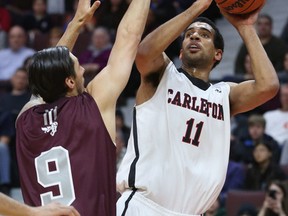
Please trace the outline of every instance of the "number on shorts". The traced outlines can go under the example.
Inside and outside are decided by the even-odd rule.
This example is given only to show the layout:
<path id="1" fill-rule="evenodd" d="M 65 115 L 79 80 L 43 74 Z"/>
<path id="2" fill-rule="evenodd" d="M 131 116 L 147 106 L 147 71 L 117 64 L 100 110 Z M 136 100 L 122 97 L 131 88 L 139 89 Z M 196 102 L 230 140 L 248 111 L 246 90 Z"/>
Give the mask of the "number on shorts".
<path id="1" fill-rule="evenodd" d="M 195 119 L 192 118 L 186 122 L 187 126 L 185 135 L 183 136 L 182 141 L 189 144 L 191 143 L 192 145 L 199 146 L 199 140 L 201 133 L 203 125 L 203 123 L 202 121 L 197 124 L 196 125 L 196 131 L 193 139 L 191 139 L 192 128 L 193 128 L 194 123 Z"/>
<path id="2" fill-rule="evenodd" d="M 41 202 L 42 206 L 48 204 L 52 202 L 58 202 L 64 205 L 71 205 L 75 199 L 75 195 L 73 182 L 70 163 L 69 154 L 67 150 L 60 146 L 54 147 L 49 150 L 45 152 L 41 153 L 42 154 L 35 159 L 35 164 L 37 176 L 38 183 L 45 188 L 58 185 L 60 194 L 55 196 L 51 191 L 46 193 L 40 194 Z M 52 163 L 54 167 L 52 171 L 50 166 Z"/>

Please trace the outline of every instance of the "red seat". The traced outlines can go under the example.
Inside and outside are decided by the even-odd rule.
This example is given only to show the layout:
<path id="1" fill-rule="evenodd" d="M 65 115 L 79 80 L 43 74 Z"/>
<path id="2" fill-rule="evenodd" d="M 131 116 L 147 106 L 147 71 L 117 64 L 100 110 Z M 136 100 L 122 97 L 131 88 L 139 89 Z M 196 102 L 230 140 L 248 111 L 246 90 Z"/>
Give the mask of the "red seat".
<path id="1" fill-rule="evenodd" d="M 261 191 L 252 191 L 234 190 L 230 190 L 232 191 L 228 191 L 227 195 L 226 204 L 227 215 L 230 216 L 236 216 L 238 211 L 242 205 L 247 204 L 248 204 L 252 205 L 256 207 L 256 209 L 260 209 L 263 204 L 263 202 L 265 198 L 265 192 Z"/>

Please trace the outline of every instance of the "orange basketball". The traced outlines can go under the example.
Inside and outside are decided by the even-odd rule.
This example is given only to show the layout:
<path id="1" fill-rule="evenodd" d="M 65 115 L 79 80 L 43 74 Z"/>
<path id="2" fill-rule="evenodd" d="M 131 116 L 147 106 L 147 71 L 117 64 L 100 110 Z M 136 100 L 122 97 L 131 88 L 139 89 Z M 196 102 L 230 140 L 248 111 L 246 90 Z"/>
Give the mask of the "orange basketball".
<path id="1" fill-rule="evenodd" d="M 265 0 L 215 0 L 215 1 L 220 8 L 229 13 L 236 14 L 246 14 L 251 12 L 257 9 L 262 6 L 265 2 Z"/>

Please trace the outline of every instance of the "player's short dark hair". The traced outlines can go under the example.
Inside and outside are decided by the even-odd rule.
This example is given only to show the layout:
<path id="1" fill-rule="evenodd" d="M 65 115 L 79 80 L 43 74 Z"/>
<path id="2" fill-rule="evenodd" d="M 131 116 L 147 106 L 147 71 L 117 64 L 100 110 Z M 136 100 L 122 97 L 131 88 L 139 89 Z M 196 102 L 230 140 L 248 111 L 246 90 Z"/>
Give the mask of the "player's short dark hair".
<path id="1" fill-rule="evenodd" d="M 45 49 L 34 54 L 29 65 L 29 84 L 32 94 L 37 96 L 41 96 L 45 102 L 49 103 L 54 101 L 66 95 L 68 89 L 65 83 L 65 79 L 71 76 L 76 78 L 76 74 L 74 68 L 74 63 L 70 55 L 69 48 L 62 46 Z"/>
<path id="2" fill-rule="evenodd" d="M 215 48 L 217 49 L 221 49 L 224 53 L 224 40 L 222 35 L 217 27 L 214 22 L 209 19 L 205 17 L 199 17 L 195 19 L 190 25 L 196 22 L 201 22 L 209 24 L 214 30 L 215 32 L 214 40 L 213 40 Z M 220 61 L 216 61 L 213 66 L 213 68 L 220 63 L 221 59 Z M 184 38 L 186 33 L 189 29 L 189 27 L 185 30 L 183 40 Z"/>

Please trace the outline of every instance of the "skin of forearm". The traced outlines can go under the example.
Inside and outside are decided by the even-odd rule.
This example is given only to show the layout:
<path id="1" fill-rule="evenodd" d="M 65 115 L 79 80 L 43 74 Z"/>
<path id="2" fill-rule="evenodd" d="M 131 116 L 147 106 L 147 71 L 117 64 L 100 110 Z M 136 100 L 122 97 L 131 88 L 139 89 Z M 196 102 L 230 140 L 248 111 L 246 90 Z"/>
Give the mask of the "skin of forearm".
<path id="1" fill-rule="evenodd" d="M 19 203 L 11 198 L 4 195 L 0 193 L 0 215 L 11 216 L 9 215 L 26 216 L 31 216 L 32 214 L 32 208 L 24 204 L 20 203 Z"/>
<path id="2" fill-rule="evenodd" d="M 68 25 L 67 29 L 63 35 L 62 37 L 57 44 L 57 46 L 64 46 L 68 47 L 68 48 L 71 52 L 73 48 L 80 33 L 81 26 L 83 25 L 81 21 L 73 20 L 68 24 Z"/>
<path id="3" fill-rule="evenodd" d="M 265 51 L 258 37 L 256 32 L 252 26 L 248 26 L 250 27 L 244 27 L 240 29 L 239 28 L 240 35 L 245 43 L 248 50 L 249 54 L 251 57 L 251 65 L 255 80 L 258 87 L 259 88 L 267 88 L 267 86 L 275 86 L 279 85 L 279 83 L 276 72 Z"/>
<path id="4" fill-rule="evenodd" d="M 145 25 L 149 10 L 150 2 L 150 0 L 132 0 L 127 11 L 123 17 L 119 25 L 117 34 L 120 34 L 124 32 L 126 33 L 129 38 L 129 35 L 133 37 L 134 36 L 138 37 L 139 41 L 141 40 L 141 37 L 144 30 Z"/>

